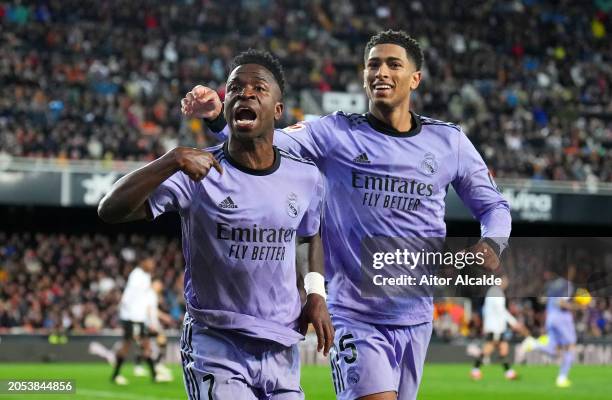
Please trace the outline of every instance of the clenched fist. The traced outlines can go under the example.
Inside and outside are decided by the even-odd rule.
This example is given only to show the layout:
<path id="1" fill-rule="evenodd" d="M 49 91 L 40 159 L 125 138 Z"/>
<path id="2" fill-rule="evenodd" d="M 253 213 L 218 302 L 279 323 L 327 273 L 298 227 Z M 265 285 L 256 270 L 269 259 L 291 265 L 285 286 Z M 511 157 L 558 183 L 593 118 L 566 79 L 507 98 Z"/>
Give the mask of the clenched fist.
<path id="1" fill-rule="evenodd" d="M 209 172 L 211 168 L 215 168 L 221 175 L 224 172 L 221 166 L 211 153 L 196 148 L 182 147 L 176 147 L 172 152 L 180 170 L 190 177 L 194 181 L 201 181 Z"/>
<path id="2" fill-rule="evenodd" d="M 215 119 L 221 113 L 222 107 L 222 103 L 217 93 L 212 89 L 201 85 L 197 85 L 189 92 L 185 96 L 181 101 L 181 110 L 184 116 L 191 118 L 203 118 L 211 120 Z"/>

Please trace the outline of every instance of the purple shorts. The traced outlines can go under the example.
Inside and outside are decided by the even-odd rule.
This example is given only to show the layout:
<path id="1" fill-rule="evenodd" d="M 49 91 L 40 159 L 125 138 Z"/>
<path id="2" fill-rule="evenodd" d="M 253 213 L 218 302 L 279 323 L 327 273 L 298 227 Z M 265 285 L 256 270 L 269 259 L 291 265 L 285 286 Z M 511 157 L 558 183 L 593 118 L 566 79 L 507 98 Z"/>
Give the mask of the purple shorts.
<path id="1" fill-rule="evenodd" d="M 333 382 L 338 400 L 353 400 L 366 395 L 389 391 L 398 392 L 397 400 L 411 400 L 416 398 L 423 370 L 424 362 L 432 331 L 432 323 L 428 322 L 412 326 L 373 325 L 335 314 L 332 318 L 335 329 L 334 345 L 330 355 Z"/>
<path id="2" fill-rule="evenodd" d="M 304 395 L 300 386 L 300 360 L 298 346 L 286 347 L 273 342 L 254 339 L 226 331 L 214 330 L 199 324 L 186 313 L 180 345 L 184 383 L 189 400 L 213 400 L 224 399 L 257 400 L 263 399 L 276 400 L 304 400 Z"/>

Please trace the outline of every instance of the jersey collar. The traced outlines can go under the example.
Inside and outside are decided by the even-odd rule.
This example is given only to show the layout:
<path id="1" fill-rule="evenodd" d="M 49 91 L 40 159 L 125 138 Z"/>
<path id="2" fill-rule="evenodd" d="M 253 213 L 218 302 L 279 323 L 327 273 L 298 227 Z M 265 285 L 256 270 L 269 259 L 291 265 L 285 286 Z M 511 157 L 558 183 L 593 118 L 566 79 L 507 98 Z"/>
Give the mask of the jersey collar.
<path id="1" fill-rule="evenodd" d="M 225 141 L 222 148 L 225 157 L 229 164 L 241 171 L 248 174 L 258 176 L 262 176 L 269 175 L 275 172 L 280 167 L 281 157 L 279 152 L 276 146 L 273 146 L 274 152 L 274 161 L 271 167 L 264 169 L 253 169 L 239 164 L 236 160 L 232 158 L 228 150 L 228 143 L 229 142 Z"/>
<path id="2" fill-rule="evenodd" d="M 372 113 L 368 112 L 365 115 L 370 126 L 377 131 L 386 135 L 397 137 L 411 137 L 417 135 L 421 130 L 422 125 L 420 119 L 418 115 L 411 111 L 410 111 L 412 123 L 412 129 L 408 131 L 404 132 L 399 131 L 382 121 L 376 118 Z"/>

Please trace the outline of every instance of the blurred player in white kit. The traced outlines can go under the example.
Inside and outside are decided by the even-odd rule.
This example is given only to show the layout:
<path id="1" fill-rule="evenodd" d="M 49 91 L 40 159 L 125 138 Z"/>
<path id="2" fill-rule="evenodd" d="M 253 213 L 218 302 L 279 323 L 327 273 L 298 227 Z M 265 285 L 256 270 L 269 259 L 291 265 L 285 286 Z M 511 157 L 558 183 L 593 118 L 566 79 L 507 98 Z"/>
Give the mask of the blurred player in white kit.
<path id="1" fill-rule="evenodd" d="M 509 341 L 512 333 L 508 328 L 508 326 L 521 333 L 527 334 L 526 328 L 516 320 L 516 318 L 506 309 L 506 299 L 504 291 L 508 285 L 508 280 L 506 276 L 503 276 L 501 286 L 491 286 L 487 291 L 483 309 L 483 331 L 485 338 L 485 342 L 479 356 L 475 359 L 474 366 L 471 372 L 472 379 L 477 380 L 482 379 L 482 373 L 480 369 L 484 359 L 489 357 L 497 347 L 506 379 L 513 380 L 517 378 L 516 372 L 511 368 L 511 364 L 508 357 L 509 353 Z"/>
<path id="2" fill-rule="evenodd" d="M 121 346 L 116 354 L 116 359 L 111 380 L 118 385 L 124 385 L 128 383 L 127 379 L 120 374 L 121 368 L 134 340 L 141 347 L 143 356 L 150 370 L 153 380 L 156 381 L 156 376 L 154 363 L 151 357 L 151 351 L 150 342 L 146 332 L 146 326 L 149 303 L 150 299 L 148 294 L 151 290 L 151 275 L 155 266 L 155 260 L 151 257 L 145 257 L 140 263 L 130 274 L 120 302 L 119 315 L 123 329 L 123 338 Z"/>

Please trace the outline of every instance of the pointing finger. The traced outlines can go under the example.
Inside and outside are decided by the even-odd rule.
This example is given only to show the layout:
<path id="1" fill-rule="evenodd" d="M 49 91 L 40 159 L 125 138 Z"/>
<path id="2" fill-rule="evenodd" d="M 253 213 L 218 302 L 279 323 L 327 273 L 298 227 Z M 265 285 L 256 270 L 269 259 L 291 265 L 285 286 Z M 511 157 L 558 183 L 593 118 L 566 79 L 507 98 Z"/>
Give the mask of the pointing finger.
<path id="1" fill-rule="evenodd" d="M 220 163 L 211 155 L 212 161 L 212 166 L 220 173 L 218 174 L 223 174 L 223 169 Z"/>

